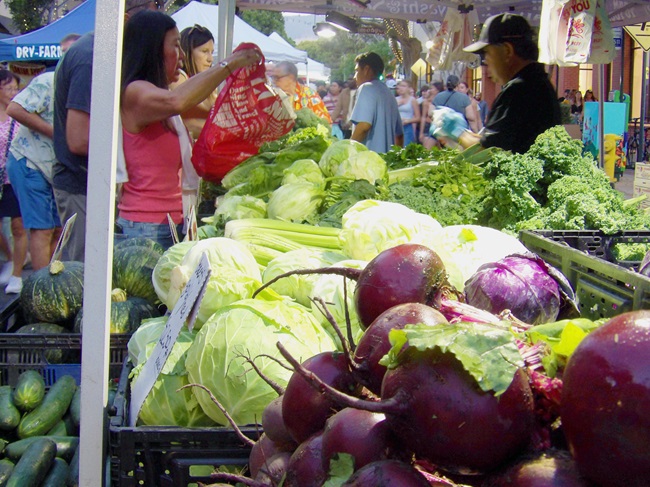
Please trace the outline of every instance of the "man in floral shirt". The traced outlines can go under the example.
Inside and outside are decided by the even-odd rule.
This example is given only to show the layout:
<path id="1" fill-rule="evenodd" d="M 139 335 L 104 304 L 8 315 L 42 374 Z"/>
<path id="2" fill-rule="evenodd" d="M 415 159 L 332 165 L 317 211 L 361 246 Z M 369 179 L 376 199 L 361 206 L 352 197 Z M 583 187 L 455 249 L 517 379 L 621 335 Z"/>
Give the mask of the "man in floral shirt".
<path id="1" fill-rule="evenodd" d="M 29 232 L 29 247 L 34 271 L 48 264 L 61 232 L 61 225 L 52 188 L 52 172 L 56 158 L 53 147 L 53 88 L 54 72 L 46 72 L 34 78 L 25 89 L 14 97 L 6 112 L 21 124 L 12 140 L 7 161 L 7 171 L 21 208 L 24 226 Z M 61 41 L 62 52 L 66 51 L 79 35 L 69 35 Z"/>
<path id="2" fill-rule="evenodd" d="M 287 61 L 283 61 L 276 64 L 273 68 L 271 78 L 274 84 L 290 96 L 293 95 L 294 99 L 294 108 L 296 111 L 302 108 L 309 108 L 318 116 L 325 119 L 331 124 L 332 122 L 330 115 L 321 97 L 310 89 L 307 85 L 300 84 L 298 81 L 298 74 L 296 66 L 292 63 Z"/>

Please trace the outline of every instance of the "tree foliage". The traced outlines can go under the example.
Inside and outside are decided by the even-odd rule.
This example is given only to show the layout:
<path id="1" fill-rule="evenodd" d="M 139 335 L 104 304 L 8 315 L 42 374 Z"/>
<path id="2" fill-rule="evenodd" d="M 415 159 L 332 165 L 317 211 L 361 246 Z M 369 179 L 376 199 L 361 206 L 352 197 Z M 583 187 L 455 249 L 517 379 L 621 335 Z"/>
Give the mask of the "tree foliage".
<path id="1" fill-rule="evenodd" d="M 46 25 L 50 19 L 51 12 L 63 2 L 58 2 L 54 0 L 4 0 L 9 9 L 15 25 L 23 33 L 28 32 Z"/>
<path id="2" fill-rule="evenodd" d="M 258 10 L 245 10 L 241 12 L 241 18 L 257 30 L 267 35 L 277 32 L 282 37 L 293 45 L 296 44 L 290 39 L 286 33 L 285 28 L 284 18 L 281 12 Z"/>
<path id="3" fill-rule="evenodd" d="M 393 56 L 387 41 L 383 36 L 351 34 L 339 31 L 336 36 L 330 39 L 321 39 L 310 41 L 303 41 L 298 44 L 298 48 L 307 52 L 309 57 L 324 64 L 331 69 L 331 79 L 344 81 L 353 76 L 356 56 L 364 52 L 371 51 L 375 52 L 381 56 L 384 62 L 388 66 Z"/>

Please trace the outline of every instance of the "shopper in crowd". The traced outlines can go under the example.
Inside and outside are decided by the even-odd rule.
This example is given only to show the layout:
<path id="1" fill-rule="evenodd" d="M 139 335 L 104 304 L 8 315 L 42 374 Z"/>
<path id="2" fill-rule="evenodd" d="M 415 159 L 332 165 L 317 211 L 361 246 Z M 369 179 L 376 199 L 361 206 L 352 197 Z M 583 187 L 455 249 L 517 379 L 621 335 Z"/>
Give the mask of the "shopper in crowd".
<path id="1" fill-rule="evenodd" d="M 571 106 L 571 115 L 574 123 L 580 124 L 582 121 L 584 105 L 582 94 L 578 89 L 575 94 L 574 100 Z"/>
<path id="2" fill-rule="evenodd" d="M 53 138 L 56 160 L 53 171 L 52 185 L 60 219 L 64 224 L 73 214 L 77 215 L 66 246 L 67 259 L 83 262 L 85 253 L 86 207 L 90 113 L 94 40 L 94 31 L 83 36 L 73 44 L 58 64 L 54 79 L 55 90 L 54 97 L 54 124 Z M 163 0 L 125 0 L 125 19 L 142 10 L 156 10 L 162 7 Z"/>
<path id="3" fill-rule="evenodd" d="M 341 127 L 342 116 L 339 112 L 334 119 L 334 115 L 343 86 L 342 81 L 337 81 L 335 80 L 330 83 L 327 94 L 323 98 L 323 102 L 329 113 L 332 120 L 332 135 L 340 139 L 343 139 L 343 133 Z"/>
<path id="4" fill-rule="evenodd" d="M 411 93 L 412 88 L 410 82 L 406 80 L 401 80 L 397 86 L 397 92 L 398 96 L 396 98 L 399 112 L 403 126 L 404 142 L 404 146 L 417 141 L 418 125 L 421 116 L 420 109 L 416 98 Z"/>
<path id="5" fill-rule="evenodd" d="M 594 94 L 592 90 L 586 90 L 583 100 L 585 102 L 594 102 L 598 101 Z"/>
<path id="6" fill-rule="evenodd" d="M 369 149 L 379 153 L 384 153 L 389 151 L 393 145 L 404 146 L 403 127 L 396 100 L 388 87 L 379 79 L 384 69 L 384 63 L 380 56 L 373 52 L 367 52 L 357 56 L 355 60 L 355 78 L 358 88 L 355 105 L 351 115 L 351 120 L 354 125 L 351 139 L 365 144 Z"/>
<path id="7" fill-rule="evenodd" d="M 330 115 L 321 97 L 307 86 L 303 85 L 298 82 L 298 72 L 295 64 L 287 61 L 281 61 L 274 66 L 271 78 L 274 85 L 282 90 L 294 100 L 294 108 L 296 111 L 303 108 L 309 108 L 318 116 L 325 119 L 330 123 L 332 122 Z"/>
<path id="8" fill-rule="evenodd" d="M 464 51 L 481 53 L 486 61 L 491 78 L 503 87 L 490 112 L 483 133 L 479 135 L 465 130 L 462 126 L 463 119 L 451 111 L 444 111 L 434 114 L 434 124 L 438 134 L 459 142 L 461 146 L 466 147 L 479 143 L 484 147 L 497 147 L 519 153 L 526 152 L 534 142 L 537 136 L 552 127 L 561 123 L 560 110 L 555 90 L 549 80 L 543 66 L 537 62 L 539 49 L 533 35 L 533 31 L 525 18 L 514 14 L 506 13 L 489 17 L 484 24 L 478 41 L 466 47 Z"/>
<path id="9" fill-rule="evenodd" d="M 214 39 L 213 34 L 206 27 L 195 25 L 184 29 L 180 33 L 180 43 L 183 54 L 182 68 L 178 81 L 169 86 L 173 89 L 191 77 L 210 68 L 213 63 Z M 182 119 L 194 140 L 198 138 L 217 96 L 217 90 L 214 90 L 205 100 L 182 115 Z"/>
<path id="10" fill-rule="evenodd" d="M 468 96 L 470 102 L 470 106 L 466 109 L 472 111 L 471 117 L 467 117 L 471 130 L 475 133 L 479 133 L 483 126 L 480 119 L 480 113 L 479 109 L 478 102 L 474 99 L 472 90 L 469 87 L 464 81 L 460 81 L 456 89 L 458 92 L 462 93 Z"/>
<path id="11" fill-rule="evenodd" d="M 348 81 L 343 84 L 343 88 L 339 96 L 334 110 L 331 115 L 332 120 L 339 120 L 339 124 L 341 128 L 344 139 L 349 139 L 351 135 L 351 131 L 352 125 L 350 121 L 350 117 L 356 98 L 356 81 L 351 77 Z"/>
<path id="12" fill-rule="evenodd" d="M 248 49 L 236 52 L 221 63 L 193 76 L 172 90 L 167 87 L 178 80 L 183 56 L 180 46 L 180 34 L 173 19 L 162 12 L 142 11 L 130 18 L 125 27 L 123 54 L 121 97 L 120 101 L 124 155 L 129 179 L 123 186 L 118 206 L 119 211 L 115 226 L 122 231 L 116 235 L 116 240 L 144 236 L 157 241 L 166 249 L 173 244 L 167 217 L 168 213 L 182 233 L 183 209 L 181 191 L 181 170 L 183 166 L 181 143 L 184 128 L 175 117 L 204 101 L 234 70 L 260 62 L 261 56 L 257 50 Z"/>
<path id="13" fill-rule="evenodd" d="M 61 233 L 61 225 L 52 188 L 52 178 L 53 168 L 56 161 L 52 140 L 53 130 L 53 86 L 54 72 L 49 71 L 35 77 L 24 90 L 16 95 L 8 106 L 7 113 L 21 124 L 13 139 L 7 159 L 7 171 L 20 205 L 24 228 L 29 231 L 29 250 L 33 270 L 38 270 L 48 265 Z M 69 48 L 81 35 L 71 33 L 60 42 L 62 54 L 66 52 Z"/>
<path id="14" fill-rule="evenodd" d="M 481 92 L 478 92 L 474 97 L 478 103 L 480 117 L 482 126 L 485 126 L 489 109 L 487 101 L 483 99 L 483 96 Z"/>
<path id="15" fill-rule="evenodd" d="M 23 224 L 18 200 L 10 183 L 6 169 L 6 162 L 10 145 L 18 130 L 19 124 L 7 114 L 7 108 L 13 98 L 17 94 L 20 80 L 18 76 L 5 69 L 0 69 L 0 181 L 1 185 L 0 206 L 0 219 L 9 217 L 11 222 L 11 232 L 13 240 L 13 246 L 11 250 L 3 233 L 1 238 L 3 250 L 8 259 L 0 274 L 0 284 L 5 285 L 5 293 L 10 294 L 20 293 L 22 286 L 22 271 L 27 254 L 28 240 Z"/>
<path id="16" fill-rule="evenodd" d="M 432 117 L 435 107 L 433 101 L 436 95 L 444 90 L 443 82 L 437 81 L 431 84 L 427 93 L 427 95 L 423 100 L 421 107 L 421 119 L 419 133 L 419 141 L 425 148 L 430 149 L 438 144 L 437 140 L 430 135 Z"/>
<path id="17" fill-rule="evenodd" d="M 329 90 L 326 82 L 320 80 L 315 82 L 316 91 L 321 98 L 322 99 L 324 99 L 326 95 L 327 95 Z"/>
<path id="18" fill-rule="evenodd" d="M 434 99 L 434 103 L 438 108 L 442 107 L 446 107 L 456 112 L 462 116 L 470 127 L 475 123 L 475 113 L 471 106 L 471 101 L 467 95 L 457 90 L 460 80 L 458 76 L 452 74 L 447 77 L 446 86 L 446 90 L 438 94 Z"/>

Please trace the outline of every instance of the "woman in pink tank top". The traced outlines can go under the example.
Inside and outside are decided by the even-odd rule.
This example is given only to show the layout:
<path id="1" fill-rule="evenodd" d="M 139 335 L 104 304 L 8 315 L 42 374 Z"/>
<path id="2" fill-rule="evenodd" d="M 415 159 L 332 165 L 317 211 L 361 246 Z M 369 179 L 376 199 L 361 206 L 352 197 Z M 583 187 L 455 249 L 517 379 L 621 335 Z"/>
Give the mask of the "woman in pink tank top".
<path id="1" fill-rule="evenodd" d="M 170 118 L 185 112 L 203 101 L 236 69 L 257 63 L 261 58 L 256 50 L 242 50 L 232 55 L 222 63 L 192 77 L 171 91 L 168 86 L 179 78 L 183 56 L 180 46 L 180 35 L 173 18 L 161 12 L 145 10 L 137 13 L 127 21 L 124 34 L 121 107 L 124 152 L 128 181 L 123 184 L 116 223 L 116 240 L 144 236 L 154 239 L 166 248 L 172 245 L 171 231 L 168 222 L 168 214 L 180 230 L 183 220 L 181 182 L 182 161 L 179 136 Z"/>

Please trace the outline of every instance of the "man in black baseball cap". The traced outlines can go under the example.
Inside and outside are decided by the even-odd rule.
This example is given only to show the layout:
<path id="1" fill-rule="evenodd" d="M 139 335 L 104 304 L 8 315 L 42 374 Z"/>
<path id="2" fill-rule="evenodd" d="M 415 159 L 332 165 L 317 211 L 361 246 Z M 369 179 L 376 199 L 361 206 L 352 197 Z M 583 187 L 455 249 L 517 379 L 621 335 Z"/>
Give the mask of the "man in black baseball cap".
<path id="1" fill-rule="evenodd" d="M 467 131 L 459 133 L 452 120 L 440 116 L 437 121 L 436 134 L 450 136 L 457 139 L 464 148 L 479 143 L 484 147 L 498 147 L 520 153 L 526 152 L 534 142 L 537 136 L 549 128 L 561 123 L 560 110 L 556 92 L 549 80 L 543 65 L 537 62 L 539 51 L 532 29 L 524 17 L 508 13 L 491 16 L 484 23 L 478 41 L 468 46 L 463 50 L 480 54 L 488 68 L 488 74 L 493 81 L 502 85 L 502 91 L 497 97 L 489 113 L 483 132 L 479 135 Z"/>

